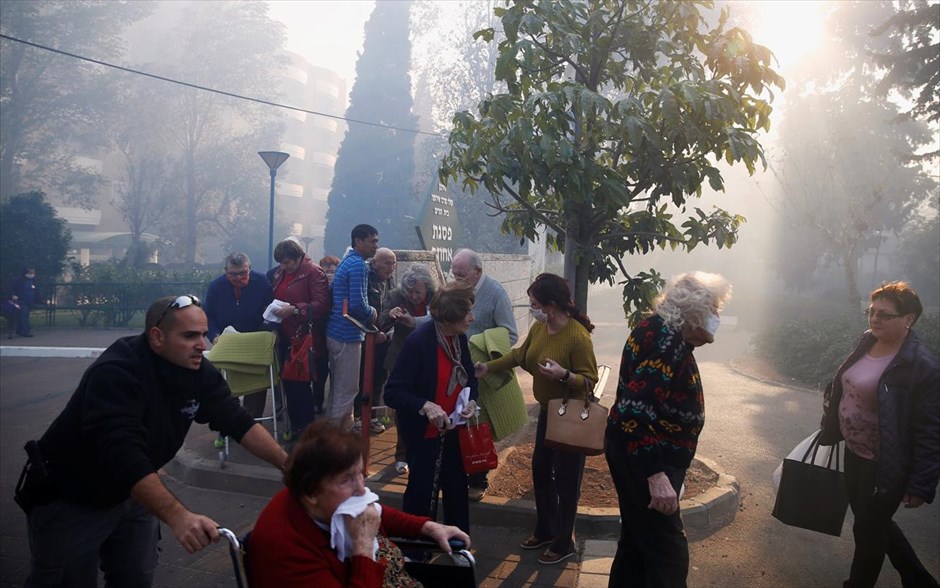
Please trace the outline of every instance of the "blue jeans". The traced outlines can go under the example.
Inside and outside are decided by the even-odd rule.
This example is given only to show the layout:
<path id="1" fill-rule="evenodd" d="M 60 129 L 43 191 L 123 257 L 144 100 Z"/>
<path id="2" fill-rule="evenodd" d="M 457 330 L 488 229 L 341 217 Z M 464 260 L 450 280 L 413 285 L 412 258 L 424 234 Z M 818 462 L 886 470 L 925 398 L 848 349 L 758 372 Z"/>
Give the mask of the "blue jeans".
<path id="1" fill-rule="evenodd" d="M 53 587 L 92 588 L 97 586 L 98 567 L 103 571 L 106 587 L 145 588 L 151 586 L 157 561 L 157 546 L 159 538 L 159 521 L 135 500 L 129 498 L 117 506 L 105 508 L 90 507 L 59 499 L 33 508 L 27 516 L 29 544 L 31 552 L 30 573 L 24 585 L 28 588 Z"/>

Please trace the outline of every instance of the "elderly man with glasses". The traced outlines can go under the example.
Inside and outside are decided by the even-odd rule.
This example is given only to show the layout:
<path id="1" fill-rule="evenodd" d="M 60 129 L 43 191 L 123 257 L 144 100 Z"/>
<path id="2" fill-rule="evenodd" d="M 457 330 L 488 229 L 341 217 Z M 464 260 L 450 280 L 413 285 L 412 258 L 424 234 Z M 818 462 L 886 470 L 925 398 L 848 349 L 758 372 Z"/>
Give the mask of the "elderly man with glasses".
<path id="1" fill-rule="evenodd" d="M 225 273 L 212 281 L 207 288 L 204 307 L 208 322 L 208 339 L 214 343 L 223 330 L 230 326 L 239 332 L 256 332 L 264 329 L 263 314 L 265 309 L 273 299 L 272 289 L 267 279 L 263 274 L 251 270 L 251 263 L 247 253 L 233 252 L 225 258 Z M 266 399 L 266 391 L 261 391 L 244 396 L 244 406 L 253 417 L 259 418 L 263 415 Z"/>
<path id="2" fill-rule="evenodd" d="M 218 524 L 207 516 L 190 511 L 166 488 L 157 472 L 178 452 L 193 421 L 208 424 L 212 428 L 239 441 L 250 453 L 283 470 L 288 456 L 267 431 L 236 402 L 220 372 L 202 357 L 206 348 L 207 318 L 194 295 L 158 299 L 148 310 L 143 334 L 118 339 L 87 369 L 67 405 L 38 441 L 26 443 L 28 462 L 18 482 L 15 499 L 27 514 L 31 567 L 26 586 L 96 586 L 99 566 L 107 586 L 151 586 L 157 559 L 160 520 L 166 524 L 186 551 L 193 554 L 219 538 Z"/>

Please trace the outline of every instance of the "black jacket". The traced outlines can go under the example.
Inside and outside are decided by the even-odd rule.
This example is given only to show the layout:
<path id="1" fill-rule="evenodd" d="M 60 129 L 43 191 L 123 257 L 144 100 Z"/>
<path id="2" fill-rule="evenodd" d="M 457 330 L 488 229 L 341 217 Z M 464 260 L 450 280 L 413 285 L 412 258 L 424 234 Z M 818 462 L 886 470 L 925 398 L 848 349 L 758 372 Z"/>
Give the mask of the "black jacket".
<path id="1" fill-rule="evenodd" d="M 198 370 L 186 369 L 167 362 L 152 351 L 143 334 L 118 339 L 87 369 L 67 405 L 39 441 L 39 448 L 49 467 L 58 495 L 73 502 L 100 507 L 116 505 L 129 497 L 133 485 L 168 462 L 181 447 L 192 422 L 209 423 L 211 428 L 239 440 L 254 424 L 252 417 L 239 406 L 218 370 L 205 359 Z"/>
<path id="2" fill-rule="evenodd" d="M 403 438 L 408 442 L 418 442 L 423 439 L 429 422 L 427 418 L 419 413 L 426 401 L 435 402 L 437 388 L 438 366 L 438 345 L 434 321 L 429 321 L 417 327 L 406 339 L 384 390 L 384 397 L 387 405 L 397 411 L 398 424 Z M 477 400 L 478 388 L 466 335 L 460 335 L 459 340 L 461 351 L 461 362 L 468 375 L 466 386 L 470 387 L 470 399 Z"/>
<path id="3" fill-rule="evenodd" d="M 877 487 L 879 493 L 908 494 L 932 503 L 940 474 L 940 381 L 937 358 L 920 342 L 912 331 L 880 378 L 877 391 L 879 439 Z M 833 445 L 842 439 L 838 416 L 842 393 L 842 374 L 870 349 L 876 340 L 869 331 L 859 339 L 854 351 L 841 365 L 825 393 L 820 444 Z"/>

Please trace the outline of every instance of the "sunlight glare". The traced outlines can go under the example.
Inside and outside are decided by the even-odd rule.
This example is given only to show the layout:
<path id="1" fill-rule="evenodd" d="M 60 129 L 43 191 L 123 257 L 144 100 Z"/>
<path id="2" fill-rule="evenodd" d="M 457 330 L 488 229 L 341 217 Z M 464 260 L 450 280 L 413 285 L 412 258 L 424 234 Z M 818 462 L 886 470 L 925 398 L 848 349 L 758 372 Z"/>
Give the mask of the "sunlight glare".
<path id="1" fill-rule="evenodd" d="M 782 69 L 799 61 L 819 45 L 822 39 L 824 22 L 823 15 L 824 1 L 796 0 L 763 0 L 755 3 L 755 25 L 752 33 L 754 41 L 769 48 L 774 54 Z"/>

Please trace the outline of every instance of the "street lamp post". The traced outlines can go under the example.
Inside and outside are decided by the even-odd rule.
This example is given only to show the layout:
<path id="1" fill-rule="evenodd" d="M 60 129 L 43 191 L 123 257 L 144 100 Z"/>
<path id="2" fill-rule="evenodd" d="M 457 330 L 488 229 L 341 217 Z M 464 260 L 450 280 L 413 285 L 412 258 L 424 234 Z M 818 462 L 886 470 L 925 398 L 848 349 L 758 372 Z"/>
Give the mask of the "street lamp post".
<path id="1" fill-rule="evenodd" d="M 275 184 L 277 169 L 289 158 L 289 154 L 283 152 L 271 151 L 263 151 L 258 153 L 269 168 L 270 174 L 270 204 L 269 211 L 268 252 L 269 262 L 273 268 L 273 241 L 274 219 Z"/>

